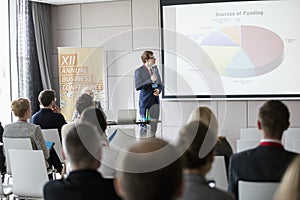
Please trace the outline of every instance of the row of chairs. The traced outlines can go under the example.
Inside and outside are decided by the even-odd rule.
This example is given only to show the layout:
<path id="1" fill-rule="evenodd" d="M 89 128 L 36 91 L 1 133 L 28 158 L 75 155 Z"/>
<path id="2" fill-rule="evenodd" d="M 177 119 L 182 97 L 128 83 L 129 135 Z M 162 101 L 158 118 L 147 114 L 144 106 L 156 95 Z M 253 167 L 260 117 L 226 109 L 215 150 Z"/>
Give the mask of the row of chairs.
<path id="1" fill-rule="evenodd" d="M 3 138 L 3 142 L 6 159 L 6 166 L 7 170 L 6 174 L 8 178 L 7 185 L 1 185 L 3 188 L 2 192 L 2 196 L 6 196 L 13 193 L 14 197 L 25 198 L 39 198 L 43 198 L 43 187 L 46 182 L 49 181 L 49 175 L 53 175 L 54 179 L 56 176 L 56 170 L 47 170 L 45 161 L 42 150 L 33 150 L 30 138 Z M 63 164 L 62 149 L 61 142 L 60 142 L 58 130 L 56 129 L 42 129 L 43 136 L 46 141 L 50 141 L 55 143 L 54 148 Z M 9 185 L 10 181 L 9 181 L 11 177 L 13 184 Z M 28 180 L 31 180 L 29 185 Z"/>
<path id="2" fill-rule="evenodd" d="M 261 141 L 262 136 L 261 132 L 256 128 L 242 128 L 240 131 L 240 138 L 237 142 L 237 152 L 243 151 L 252 148 L 256 147 L 259 143 L 260 139 Z M 289 128 L 284 132 L 282 140 L 284 145 L 287 150 L 295 152 L 300 153 L 300 128 Z"/>
<path id="3" fill-rule="evenodd" d="M 45 161 L 42 150 L 35 150 L 13 149 L 8 149 L 9 160 L 11 167 L 11 174 L 13 178 L 13 185 L 3 185 L 1 180 L 0 195 L 6 197 L 12 194 L 14 195 L 14 200 L 15 198 L 22 199 L 43 199 L 43 187 L 49 180 Z M 28 140 L 29 144 L 30 142 L 29 138 Z"/>

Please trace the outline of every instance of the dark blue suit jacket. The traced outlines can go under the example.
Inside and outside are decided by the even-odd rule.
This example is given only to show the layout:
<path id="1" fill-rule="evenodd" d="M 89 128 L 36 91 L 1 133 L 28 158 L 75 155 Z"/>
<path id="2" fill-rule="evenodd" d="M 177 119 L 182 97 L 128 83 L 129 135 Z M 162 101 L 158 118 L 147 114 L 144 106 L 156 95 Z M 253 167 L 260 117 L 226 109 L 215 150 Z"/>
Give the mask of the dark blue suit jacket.
<path id="1" fill-rule="evenodd" d="M 139 105 L 139 111 L 141 115 L 145 115 L 146 109 L 150 109 L 153 105 L 158 104 L 159 104 L 159 96 L 153 96 L 154 88 L 152 88 L 152 82 L 150 74 L 147 68 L 143 65 L 142 66 L 135 70 L 135 87 L 137 91 L 140 90 Z M 157 76 L 157 80 L 158 81 L 154 82 L 158 84 L 158 88 L 161 92 L 163 87 L 162 84 L 161 78 L 158 70 L 156 66 L 154 72 Z M 159 114 L 160 113 L 156 113 L 150 117 L 157 119 Z"/>
<path id="2" fill-rule="evenodd" d="M 113 179 L 104 179 L 98 171 L 92 170 L 79 170 L 71 172 L 66 179 L 53 180 L 47 183 L 44 187 L 44 194 L 45 200 L 82 200 L 95 199 L 114 200 L 118 200 L 120 199 L 117 195 L 115 191 L 113 183 Z"/>
<path id="3" fill-rule="evenodd" d="M 62 114 L 53 112 L 51 109 L 41 109 L 33 115 L 31 121 L 33 124 L 40 125 L 41 129 L 58 129 L 59 133 L 60 133 L 61 133 L 61 129 L 62 126 L 67 123 L 65 120 L 64 116 Z M 61 134 L 60 134 L 60 138 L 61 136 Z"/>
<path id="4" fill-rule="evenodd" d="M 232 155 L 230 160 L 229 167 L 229 177 L 228 190 L 236 194 L 236 197 L 238 197 L 238 180 L 255 181 L 259 181 L 280 182 L 281 179 L 287 167 L 297 154 L 292 152 L 286 151 L 283 147 L 267 146 L 258 146 L 258 147 L 238 153 Z"/>

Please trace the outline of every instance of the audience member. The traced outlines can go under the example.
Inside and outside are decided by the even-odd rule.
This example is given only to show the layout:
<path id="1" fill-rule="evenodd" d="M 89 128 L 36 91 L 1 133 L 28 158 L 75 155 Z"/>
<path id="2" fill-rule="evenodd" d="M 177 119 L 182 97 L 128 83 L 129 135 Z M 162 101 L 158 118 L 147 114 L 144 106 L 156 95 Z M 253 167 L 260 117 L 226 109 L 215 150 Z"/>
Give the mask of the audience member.
<path id="1" fill-rule="evenodd" d="M 3 150 L 3 145 L 1 145 L 0 148 L 0 166 L 1 174 L 5 173 L 6 172 L 5 159 L 4 153 Z M 3 143 L 3 138 L 2 140 L 4 130 L 2 124 L 1 126 L 1 121 L 0 124 L 0 142 Z"/>
<path id="2" fill-rule="evenodd" d="M 276 194 L 275 192 L 274 200 L 299 200 L 300 198 L 300 156 L 297 156 L 289 166 L 286 171 L 277 190 Z"/>
<path id="3" fill-rule="evenodd" d="M 85 93 L 83 94 L 81 94 L 76 101 L 75 106 L 75 108 L 77 112 L 77 119 L 81 117 L 82 112 L 87 108 L 92 106 L 93 104 L 93 98 L 89 95 Z M 76 119 L 73 119 L 73 121 L 76 120 Z"/>
<path id="4" fill-rule="evenodd" d="M 61 127 L 65 124 L 67 123 L 64 117 L 60 112 L 58 107 L 55 102 L 56 101 L 55 92 L 56 91 L 48 89 L 40 92 L 38 99 L 39 100 L 41 109 L 32 116 L 32 123 L 35 124 L 39 125 L 43 129 L 58 129 L 59 135 L 61 139 Z"/>
<path id="5" fill-rule="evenodd" d="M 214 132 L 218 134 L 219 130 L 218 122 L 216 117 L 214 113 L 213 113 L 211 109 L 205 106 L 199 106 L 193 110 L 188 119 L 187 123 L 194 121 L 200 121 L 202 122 Z M 220 156 L 224 156 L 227 172 L 228 170 L 229 164 L 229 160 L 233 152 L 231 145 L 230 145 L 225 136 L 218 136 L 218 139 L 215 146 L 215 155 Z"/>
<path id="6" fill-rule="evenodd" d="M 75 106 L 76 111 L 77 115 L 76 116 L 76 121 L 74 118 L 72 123 L 70 123 L 63 125 L 61 133 L 62 139 L 64 138 L 64 134 L 70 130 L 68 129 L 70 129 L 76 125 L 74 124 L 78 124 L 79 123 L 79 119 L 83 111 L 89 107 L 91 107 L 93 104 L 93 98 L 89 95 L 85 93 L 83 94 L 81 94 L 76 101 Z"/>
<path id="7" fill-rule="evenodd" d="M 31 110 L 30 101 L 25 98 L 20 98 L 13 101 L 11 105 L 11 109 L 14 114 L 18 119 L 17 121 L 12 123 L 5 126 L 4 131 L 3 138 L 30 138 L 33 150 L 42 150 L 45 158 L 50 167 L 54 166 L 55 169 L 60 173 L 62 169 L 62 166 L 58 156 L 55 151 L 55 149 L 51 149 L 49 152 L 46 146 L 44 138 L 42 134 L 40 126 L 29 123 L 28 124 L 28 120 L 31 116 Z"/>
<path id="8" fill-rule="evenodd" d="M 119 171 L 116 179 L 115 180 L 115 187 L 118 193 L 123 199 L 128 200 L 174 200 L 181 196 L 183 191 L 182 172 L 182 164 L 178 154 L 175 148 L 164 141 L 160 139 L 151 138 L 140 142 L 129 148 L 129 150 L 120 154 L 119 161 Z"/>
<path id="9" fill-rule="evenodd" d="M 232 200 L 234 199 L 234 196 L 224 191 L 214 188 L 210 187 L 207 180 L 206 180 L 205 176 L 211 169 L 214 158 L 214 149 L 215 143 L 217 139 L 217 133 L 207 127 L 205 123 L 200 121 L 192 121 L 181 129 L 179 133 L 179 141 L 177 145 L 177 148 L 183 151 L 185 190 L 182 200 L 211 200 L 215 199 Z M 200 151 L 209 152 L 206 154 L 199 153 Z M 202 149 L 204 148 L 208 150 Z"/>
<path id="10" fill-rule="evenodd" d="M 100 136 L 96 128 L 90 124 L 85 124 L 83 123 L 71 128 L 64 137 L 63 155 L 68 162 L 70 163 L 72 170 L 69 174 L 66 179 L 55 180 L 47 183 L 44 187 L 44 194 L 45 200 L 74 200 L 97 199 L 119 199 L 114 189 L 113 180 L 111 179 L 104 179 L 97 170 L 100 165 L 101 153 L 101 149 Z"/>
<path id="11" fill-rule="evenodd" d="M 106 118 L 104 113 L 98 109 L 97 109 L 93 107 L 88 107 L 90 108 L 85 109 L 81 116 L 80 121 L 80 123 L 84 123 L 86 122 L 90 123 L 96 127 L 101 137 L 102 141 L 105 146 L 108 146 L 108 143 L 107 138 L 105 133 L 107 126 Z"/>
<path id="12" fill-rule="evenodd" d="M 85 88 L 82 88 L 81 92 L 81 96 L 82 94 L 86 94 L 89 95 L 92 99 L 94 107 L 97 109 L 98 109 L 103 112 L 102 105 L 101 107 L 101 102 L 96 100 L 93 100 L 94 98 L 94 93 L 92 89 L 88 87 L 83 87 Z M 76 108 L 73 115 L 73 121 L 77 119 L 79 117 L 77 116 L 81 114 L 79 112 Z"/>
<path id="13" fill-rule="evenodd" d="M 255 181 L 268 181 L 273 182 L 280 181 L 287 167 L 297 154 L 285 150 L 281 142 L 283 133 L 289 126 L 289 119 L 290 115 L 287 106 L 280 101 L 276 100 L 270 100 L 263 104 L 259 111 L 257 124 L 259 130 L 261 130 L 263 138 L 258 147 L 232 155 L 229 166 L 229 181 L 228 190 L 238 195 L 238 180 Z"/>

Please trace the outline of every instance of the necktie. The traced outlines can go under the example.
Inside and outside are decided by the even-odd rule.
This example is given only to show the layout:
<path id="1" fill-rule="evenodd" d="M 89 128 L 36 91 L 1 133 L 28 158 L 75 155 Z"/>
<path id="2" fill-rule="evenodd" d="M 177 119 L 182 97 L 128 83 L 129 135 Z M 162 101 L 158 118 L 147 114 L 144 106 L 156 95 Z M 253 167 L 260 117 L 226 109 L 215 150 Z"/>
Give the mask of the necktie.
<path id="1" fill-rule="evenodd" d="M 150 74 L 153 75 L 154 73 L 154 71 L 153 67 L 150 67 Z"/>

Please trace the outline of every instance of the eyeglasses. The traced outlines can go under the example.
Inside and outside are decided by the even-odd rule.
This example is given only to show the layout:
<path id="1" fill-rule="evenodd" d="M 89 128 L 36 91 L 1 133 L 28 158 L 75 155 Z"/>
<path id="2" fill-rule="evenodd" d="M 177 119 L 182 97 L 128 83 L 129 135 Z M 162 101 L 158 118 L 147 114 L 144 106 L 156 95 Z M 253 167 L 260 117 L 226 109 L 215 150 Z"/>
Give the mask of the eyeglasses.
<path id="1" fill-rule="evenodd" d="M 153 59 L 156 60 L 156 58 L 154 57 L 149 57 L 149 59 Z"/>

